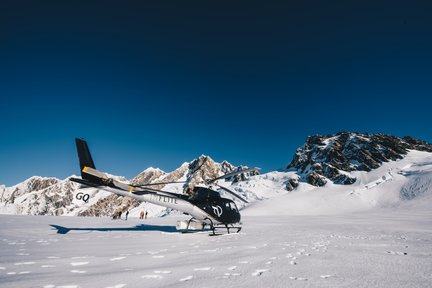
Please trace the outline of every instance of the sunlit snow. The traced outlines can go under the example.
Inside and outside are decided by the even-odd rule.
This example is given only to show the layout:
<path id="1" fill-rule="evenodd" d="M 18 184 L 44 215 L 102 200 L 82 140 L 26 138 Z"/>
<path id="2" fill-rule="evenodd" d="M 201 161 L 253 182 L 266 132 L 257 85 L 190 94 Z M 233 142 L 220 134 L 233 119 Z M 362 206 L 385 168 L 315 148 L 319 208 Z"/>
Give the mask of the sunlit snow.
<path id="1" fill-rule="evenodd" d="M 240 233 L 209 236 L 209 232 L 181 233 L 175 230 L 176 221 L 187 217 L 177 212 L 166 217 L 140 220 L 133 212 L 127 221 L 108 218 L 0 215 L 0 287 L 235 287 L 432 287 L 432 153 L 411 151 L 404 159 L 387 163 L 370 172 L 352 172 L 358 180 L 352 185 L 328 185 L 318 188 L 302 183 L 297 191 L 289 192 L 282 189 L 284 182 L 291 177 L 290 172 L 271 172 L 236 184 L 231 187 L 249 199 L 258 199 L 241 210 L 243 227 Z"/>

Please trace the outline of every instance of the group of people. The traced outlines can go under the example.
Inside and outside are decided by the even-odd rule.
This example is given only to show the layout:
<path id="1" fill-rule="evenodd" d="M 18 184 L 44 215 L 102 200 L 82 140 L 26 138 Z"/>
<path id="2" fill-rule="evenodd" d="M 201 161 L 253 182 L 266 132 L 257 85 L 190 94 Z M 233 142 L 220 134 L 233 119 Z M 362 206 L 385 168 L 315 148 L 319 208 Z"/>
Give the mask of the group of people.
<path id="1" fill-rule="evenodd" d="M 114 213 L 112 218 L 113 220 L 117 219 L 121 219 L 122 213 L 122 211 L 119 211 Z M 148 211 L 143 211 L 143 209 L 140 213 L 140 219 L 147 219 Z M 125 221 L 127 221 L 129 213 L 129 210 L 127 210 L 127 212 L 125 214 Z"/>
<path id="2" fill-rule="evenodd" d="M 143 209 L 140 213 L 140 219 L 144 219 L 144 216 L 146 220 L 147 218 L 148 213 L 146 210 L 144 213 Z"/>

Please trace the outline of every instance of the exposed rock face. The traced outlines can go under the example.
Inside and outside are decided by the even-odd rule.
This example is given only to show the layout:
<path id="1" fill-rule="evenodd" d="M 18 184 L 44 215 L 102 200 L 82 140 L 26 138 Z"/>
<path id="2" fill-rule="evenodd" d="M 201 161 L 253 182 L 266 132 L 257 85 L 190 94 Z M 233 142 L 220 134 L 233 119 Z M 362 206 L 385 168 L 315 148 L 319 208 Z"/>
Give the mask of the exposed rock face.
<path id="1" fill-rule="evenodd" d="M 157 168 L 154 168 L 150 167 L 145 170 L 139 174 L 132 180 L 132 184 L 139 185 L 139 184 L 150 183 L 154 182 L 158 179 L 166 175 L 167 173 Z"/>
<path id="2" fill-rule="evenodd" d="M 380 167 L 382 163 L 403 158 L 407 154 L 408 150 L 432 151 L 432 144 L 410 137 L 399 138 L 394 136 L 382 134 L 367 134 L 357 133 L 341 132 L 335 135 L 329 135 L 325 136 L 317 135 L 308 137 L 303 147 L 297 149 L 292 161 L 287 167 L 289 169 L 297 169 L 302 176 L 302 179 L 315 186 L 322 186 L 326 184 L 328 179 L 337 184 L 351 184 L 357 180 L 345 172 L 358 171 L 368 171 Z"/>
<path id="3" fill-rule="evenodd" d="M 291 191 L 298 187 L 299 185 L 299 179 L 297 178 L 290 178 L 285 184 L 285 188 L 287 191 Z"/>
<path id="4" fill-rule="evenodd" d="M 139 206 L 140 202 L 134 199 L 126 197 L 119 196 L 114 194 L 112 194 L 104 198 L 99 199 L 96 204 L 92 205 L 87 209 L 83 211 L 78 213 L 78 216 L 112 216 L 116 213 L 120 212 L 124 213 L 129 210 L 135 207 Z"/>

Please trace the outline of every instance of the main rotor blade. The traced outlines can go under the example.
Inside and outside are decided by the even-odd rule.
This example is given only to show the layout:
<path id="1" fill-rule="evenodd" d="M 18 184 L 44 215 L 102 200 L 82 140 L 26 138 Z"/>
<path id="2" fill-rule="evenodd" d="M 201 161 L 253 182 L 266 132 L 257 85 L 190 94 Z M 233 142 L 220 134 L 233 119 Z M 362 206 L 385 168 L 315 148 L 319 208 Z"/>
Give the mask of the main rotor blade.
<path id="1" fill-rule="evenodd" d="M 249 202 L 231 190 L 227 188 L 217 184 L 215 184 L 223 190 L 231 194 L 241 200 L 246 203 L 247 203 Z"/>
<path id="2" fill-rule="evenodd" d="M 211 184 L 218 180 L 223 179 L 224 179 L 240 174 L 248 172 L 257 171 L 261 170 L 260 169 L 260 168 L 253 167 L 255 168 L 249 168 L 242 170 L 232 172 L 216 178 L 212 179 L 208 181 L 207 180 L 207 184 Z"/>
<path id="3" fill-rule="evenodd" d="M 171 184 L 180 183 L 184 183 L 187 181 L 174 181 L 170 182 L 163 182 L 149 183 L 138 185 L 131 185 L 129 186 L 136 187 L 142 187 L 151 186 L 162 185 Z"/>

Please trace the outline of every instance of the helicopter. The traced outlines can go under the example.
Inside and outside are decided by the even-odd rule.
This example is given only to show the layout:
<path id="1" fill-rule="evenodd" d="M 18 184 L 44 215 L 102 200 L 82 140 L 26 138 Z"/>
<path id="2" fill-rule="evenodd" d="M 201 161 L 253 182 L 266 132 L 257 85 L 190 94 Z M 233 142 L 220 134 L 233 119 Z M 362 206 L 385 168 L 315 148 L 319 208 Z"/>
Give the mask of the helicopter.
<path id="1" fill-rule="evenodd" d="M 204 185 L 186 185 L 182 194 L 150 188 L 151 186 L 164 185 L 174 183 L 187 183 L 187 181 L 175 181 L 167 182 L 149 183 L 138 185 L 124 183 L 119 181 L 96 169 L 87 142 L 79 138 L 75 139 L 81 173 L 81 178 L 70 178 L 71 181 L 76 182 L 87 187 L 92 187 L 119 195 L 133 198 L 139 201 L 142 201 L 174 209 L 192 217 L 187 221 L 178 221 L 176 226 L 177 230 L 187 231 L 194 230 L 204 230 L 207 226 L 214 236 L 216 229 L 225 228 L 229 234 L 231 229 L 235 229 L 237 233 L 241 231 L 240 214 L 238 208 L 233 200 L 221 197 L 219 191 L 213 190 L 215 186 L 239 199 L 244 202 L 249 203 L 245 199 L 231 190 L 218 184 L 217 181 L 245 173 L 258 172 L 260 168 L 250 168 L 242 169 L 211 179 L 205 181 Z M 201 169 L 207 158 L 204 158 L 202 162 L 195 170 L 192 175 Z"/>

